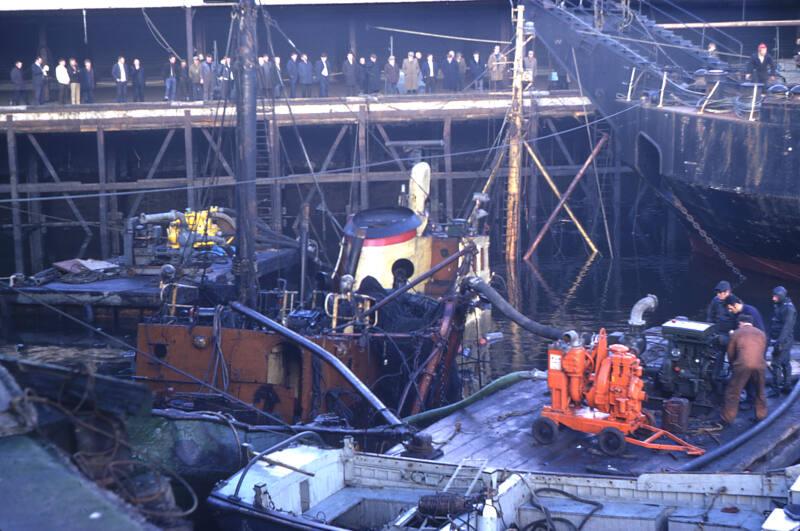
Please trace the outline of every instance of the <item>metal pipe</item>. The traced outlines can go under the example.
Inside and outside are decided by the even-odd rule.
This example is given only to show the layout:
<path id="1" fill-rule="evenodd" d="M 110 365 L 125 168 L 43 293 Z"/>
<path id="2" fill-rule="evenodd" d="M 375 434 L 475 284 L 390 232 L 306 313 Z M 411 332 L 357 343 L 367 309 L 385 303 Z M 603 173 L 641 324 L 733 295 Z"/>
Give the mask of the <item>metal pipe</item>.
<path id="1" fill-rule="evenodd" d="M 667 82 L 667 72 L 665 71 L 662 76 L 662 82 L 660 91 L 659 96 L 659 101 L 658 106 L 659 108 L 663 107 L 664 95 Z"/>
<path id="2" fill-rule="evenodd" d="M 329 364 L 368 402 L 379 412 L 389 425 L 395 426 L 403 424 L 402 420 L 395 416 L 369 388 L 338 358 L 317 344 L 248 307 L 238 302 L 231 302 L 231 308 L 251 319 L 267 327 L 299 345 Z"/>
<path id="3" fill-rule="evenodd" d="M 308 240 L 310 221 L 310 206 L 307 202 L 302 205 L 301 213 L 300 234 L 300 277 L 299 300 L 299 307 L 304 309 L 305 303 L 308 245 Z"/>
<path id="4" fill-rule="evenodd" d="M 646 312 L 654 310 L 658 304 L 658 299 L 655 295 L 649 294 L 638 301 L 637 301 L 631 310 L 628 325 L 639 327 L 646 325 L 646 322 L 643 317 Z"/>
<path id="5" fill-rule="evenodd" d="M 456 301 L 452 298 L 446 302 L 438 333 L 438 340 L 434 348 L 435 352 L 430 356 L 422 373 L 418 389 L 418 394 L 411 410 L 411 414 L 416 415 L 421 411 L 426 401 L 429 388 L 442 354 L 447 347 L 450 334 L 455 314 L 456 305 Z M 446 386 L 446 381 L 441 383 Z"/>
<path id="6" fill-rule="evenodd" d="M 355 276 L 358 264 L 366 235 L 366 228 L 360 227 L 356 229 L 355 235 L 351 241 L 348 255 L 347 255 L 343 273 L 345 275 Z"/>
<path id="7" fill-rule="evenodd" d="M 758 27 L 800 26 L 800 19 L 789 19 L 785 20 L 735 21 L 700 22 L 678 23 L 664 23 L 656 24 L 656 26 L 666 29 L 675 29 L 714 28 L 735 28 Z"/>
<path id="8" fill-rule="evenodd" d="M 250 460 L 240 473 L 239 479 L 233 494 L 231 497 L 235 499 L 240 499 L 238 495 L 244 479 L 252 466 L 265 455 L 272 453 L 285 447 L 303 438 L 311 437 L 317 440 L 321 447 L 326 444 L 318 434 L 311 431 L 304 431 L 288 438 L 260 452 L 250 459 Z"/>
<path id="9" fill-rule="evenodd" d="M 608 134 L 604 134 L 582 166 L 576 175 L 552 212 L 544 225 L 537 235 L 534 241 L 524 256 L 525 261 L 529 260 L 535 250 L 541 242 L 544 236 L 549 229 L 558 214 L 574 191 L 577 185 L 594 159 L 608 140 Z"/>

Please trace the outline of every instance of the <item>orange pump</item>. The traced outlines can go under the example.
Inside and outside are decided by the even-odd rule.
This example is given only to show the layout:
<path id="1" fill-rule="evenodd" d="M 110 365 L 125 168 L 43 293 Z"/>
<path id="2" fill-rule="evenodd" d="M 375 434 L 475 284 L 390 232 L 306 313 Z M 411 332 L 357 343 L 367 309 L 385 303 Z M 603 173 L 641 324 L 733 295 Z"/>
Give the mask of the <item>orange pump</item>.
<path id="1" fill-rule="evenodd" d="M 624 345 L 608 346 L 605 328 L 601 330 L 591 350 L 587 350 L 576 333 L 569 332 L 563 340 L 552 345 L 548 352 L 548 386 L 551 392 L 551 406 L 545 406 L 533 426 L 533 437 L 543 445 L 553 442 L 561 425 L 577 431 L 598 434 L 601 449 L 609 455 L 620 455 L 628 443 L 652 449 L 670 451 L 683 451 L 690 455 L 702 455 L 703 450 L 684 441 L 671 433 L 653 426 L 653 416 L 642 408 L 647 395 L 644 390 L 643 369 L 636 354 Z M 643 440 L 634 436 L 643 433 L 647 436 Z M 656 441 L 663 438 L 669 439 L 672 443 Z"/>

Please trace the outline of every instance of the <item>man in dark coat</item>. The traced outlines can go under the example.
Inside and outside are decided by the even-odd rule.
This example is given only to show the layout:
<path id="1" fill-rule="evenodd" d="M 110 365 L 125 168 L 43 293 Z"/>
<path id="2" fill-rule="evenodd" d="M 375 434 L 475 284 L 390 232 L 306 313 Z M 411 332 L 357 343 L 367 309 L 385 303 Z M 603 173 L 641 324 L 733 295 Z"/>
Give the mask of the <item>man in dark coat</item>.
<path id="1" fill-rule="evenodd" d="M 484 89 L 485 66 L 481 60 L 480 55 L 476 50 L 467 61 L 467 66 L 469 82 L 476 91 L 483 91 Z"/>
<path id="2" fill-rule="evenodd" d="M 271 98 L 271 92 L 272 86 L 268 78 L 271 77 L 271 65 L 269 56 L 265 54 L 258 58 L 257 73 L 258 94 L 266 99 Z"/>
<path id="3" fill-rule="evenodd" d="M 354 55 L 352 52 L 348 52 L 345 60 L 342 66 L 342 73 L 347 96 L 355 96 L 358 92 L 358 66 L 356 63 Z"/>
<path id="4" fill-rule="evenodd" d="M 189 69 L 187 61 L 181 60 L 179 68 L 177 82 L 177 87 L 178 99 L 184 101 L 189 101 L 191 98 L 191 87 L 189 79 Z"/>
<path id="5" fill-rule="evenodd" d="M 380 81 L 381 73 L 377 60 L 377 55 L 373 53 L 370 57 L 367 67 L 367 92 L 371 94 L 379 92 L 381 83 Z"/>
<path id="6" fill-rule="evenodd" d="M 84 103 L 89 104 L 94 103 L 94 92 L 96 85 L 96 80 L 92 62 L 91 60 L 87 59 L 84 62 L 84 68 L 81 73 L 81 94 Z"/>
<path id="7" fill-rule="evenodd" d="M 383 75 L 385 83 L 385 94 L 398 94 L 398 88 L 400 69 L 396 62 L 395 56 L 390 56 L 383 68 Z"/>
<path id="8" fill-rule="evenodd" d="M 292 52 L 286 66 L 286 72 L 289 82 L 289 98 L 296 98 L 296 91 L 299 77 L 298 74 L 298 56 L 297 52 Z"/>
<path id="9" fill-rule="evenodd" d="M 728 281 L 722 280 L 716 285 L 714 290 L 715 294 L 708 305 L 706 313 L 706 321 L 717 325 L 718 332 L 723 333 L 727 336 L 729 332 L 735 328 L 735 317 L 728 310 L 725 304 L 726 299 L 732 294 L 731 286 Z"/>
<path id="10" fill-rule="evenodd" d="M 162 76 L 165 86 L 164 101 L 174 101 L 176 97 L 177 87 L 180 69 L 175 56 L 170 56 L 167 62 L 162 69 Z"/>
<path id="11" fill-rule="evenodd" d="M 428 53 L 426 59 L 421 65 L 423 81 L 425 85 L 425 93 L 431 94 L 435 92 L 436 77 L 438 72 L 437 65 L 432 54 Z"/>
<path id="12" fill-rule="evenodd" d="M 363 94 L 368 92 L 367 80 L 367 66 L 366 61 L 364 57 L 360 57 L 357 69 L 357 74 L 358 88 L 359 92 Z"/>
<path id="13" fill-rule="evenodd" d="M 215 78 L 215 66 L 213 62 L 213 58 L 210 54 L 205 57 L 205 62 L 201 64 L 200 74 L 202 79 L 203 89 L 203 101 L 210 101 L 214 98 Z"/>
<path id="14" fill-rule="evenodd" d="M 125 58 L 121 56 L 112 68 L 112 77 L 114 78 L 116 85 L 116 101 L 119 103 L 125 103 L 127 100 L 127 85 L 130 77 L 128 68 L 125 62 Z"/>
<path id="15" fill-rule="evenodd" d="M 319 97 L 328 97 L 329 80 L 331 73 L 331 68 L 327 55 L 324 51 L 320 57 L 320 59 L 316 62 L 314 72 L 319 85 Z"/>
<path id="16" fill-rule="evenodd" d="M 767 54 L 768 50 L 766 44 L 762 43 L 758 45 L 757 53 L 752 55 L 747 67 L 747 71 L 746 78 L 756 83 L 767 84 L 771 77 L 775 75 L 775 63 L 771 55 Z"/>
<path id="17" fill-rule="evenodd" d="M 22 105 L 24 98 L 24 77 L 22 69 L 23 62 L 18 60 L 15 64 L 10 73 L 10 79 L 13 86 L 13 92 L 11 101 L 11 105 Z"/>
<path id="18" fill-rule="evenodd" d="M 442 65 L 441 68 L 443 72 L 444 86 L 445 90 L 454 92 L 458 90 L 459 74 L 459 69 L 457 61 L 455 59 L 455 53 L 450 50 L 445 61 Z"/>
<path id="19" fill-rule="evenodd" d="M 271 78 L 273 91 L 275 98 L 283 98 L 283 73 L 281 65 L 281 59 L 279 56 L 275 56 L 273 59 L 271 74 Z"/>
<path id="20" fill-rule="evenodd" d="M 782 286 L 778 286 L 772 291 L 773 311 L 770 326 L 770 342 L 773 347 L 770 369 L 773 376 L 773 390 L 772 394 L 787 393 L 791 392 L 791 383 L 792 377 L 790 358 L 791 348 L 794 342 L 794 331 L 797 313 L 796 309 L 788 295 L 787 289 Z"/>
<path id="21" fill-rule="evenodd" d="M 742 313 L 737 318 L 738 328 L 733 334 L 727 349 L 727 354 L 732 370 L 732 376 L 725 389 L 723 409 L 721 415 L 721 420 L 728 425 L 734 421 L 738 413 L 740 396 L 743 389 L 749 384 L 755 389 L 754 403 L 756 420 L 763 420 L 767 415 L 765 384 L 766 361 L 763 354 L 766 347 L 766 335 L 753 325 L 752 315 Z"/>
<path id="22" fill-rule="evenodd" d="M 313 69 L 308 60 L 307 54 L 303 53 L 297 66 L 298 74 L 298 79 L 301 89 L 301 95 L 303 98 L 307 98 L 311 97 L 311 89 L 313 82 Z"/>
<path id="23" fill-rule="evenodd" d="M 722 280 L 716 285 L 714 290 L 715 294 L 708 305 L 706 313 L 706 321 L 716 325 L 717 329 L 716 341 L 717 341 L 720 354 L 716 359 L 713 368 L 713 373 L 715 378 L 719 383 L 723 378 L 722 372 L 724 367 L 724 353 L 727 349 L 730 338 L 730 333 L 736 326 L 736 317 L 727 309 L 726 302 L 727 298 L 732 295 L 732 291 L 730 283 L 726 280 Z"/>
<path id="24" fill-rule="evenodd" d="M 134 102 L 144 102 L 144 94 L 146 81 L 144 69 L 139 59 L 134 57 L 133 61 L 133 65 L 130 71 L 134 93 Z"/>
<path id="25" fill-rule="evenodd" d="M 44 88 L 47 78 L 47 70 L 45 65 L 44 65 L 42 57 L 37 57 L 31 67 L 33 96 L 33 105 L 40 105 L 44 103 Z"/>
<path id="26" fill-rule="evenodd" d="M 735 295 L 731 295 L 724 301 L 729 312 L 738 317 L 741 314 L 751 316 L 753 324 L 754 326 L 766 334 L 766 328 L 762 317 L 759 311 L 751 305 L 744 303 L 741 298 L 740 298 Z"/>
<path id="27" fill-rule="evenodd" d="M 230 100 L 234 99 L 235 93 L 234 89 L 235 85 L 233 82 L 234 78 L 230 57 L 224 56 L 220 62 L 217 75 L 221 92 L 220 97 L 224 100 Z"/>

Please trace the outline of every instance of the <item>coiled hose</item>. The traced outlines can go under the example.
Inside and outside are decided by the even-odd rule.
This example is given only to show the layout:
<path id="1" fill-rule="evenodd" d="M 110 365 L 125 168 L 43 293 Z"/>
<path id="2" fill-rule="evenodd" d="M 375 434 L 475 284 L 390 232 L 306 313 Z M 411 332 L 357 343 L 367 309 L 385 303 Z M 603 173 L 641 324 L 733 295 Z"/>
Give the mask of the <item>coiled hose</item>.
<path id="1" fill-rule="evenodd" d="M 471 276 L 464 279 L 466 287 L 488 300 L 492 305 L 495 308 L 508 318 L 523 328 L 539 336 L 553 340 L 561 340 L 565 332 L 557 328 L 539 323 L 529 318 L 518 311 L 495 290 L 480 277 Z"/>

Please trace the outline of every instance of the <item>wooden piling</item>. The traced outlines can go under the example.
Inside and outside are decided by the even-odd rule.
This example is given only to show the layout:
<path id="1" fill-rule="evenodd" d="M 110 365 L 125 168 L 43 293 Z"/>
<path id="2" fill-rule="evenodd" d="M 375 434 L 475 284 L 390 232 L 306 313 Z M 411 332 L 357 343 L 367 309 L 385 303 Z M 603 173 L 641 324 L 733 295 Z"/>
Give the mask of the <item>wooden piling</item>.
<path id="1" fill-rule="evenodd" d="M 11 188 L 12 210 L 12 231 L 14 254 L 15 272 L 20 273 L 25 273 L 25 263 L 23 251 L 20 206 L 19 201 L 17 151 L 16 135 L 11 123 L 11 117 L 7 116 L 8 127 L 6 132 L 8 153 L 9 177 L 9 183 Z"/>

